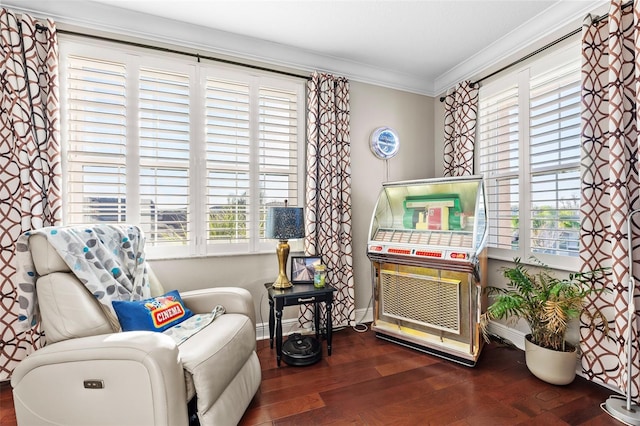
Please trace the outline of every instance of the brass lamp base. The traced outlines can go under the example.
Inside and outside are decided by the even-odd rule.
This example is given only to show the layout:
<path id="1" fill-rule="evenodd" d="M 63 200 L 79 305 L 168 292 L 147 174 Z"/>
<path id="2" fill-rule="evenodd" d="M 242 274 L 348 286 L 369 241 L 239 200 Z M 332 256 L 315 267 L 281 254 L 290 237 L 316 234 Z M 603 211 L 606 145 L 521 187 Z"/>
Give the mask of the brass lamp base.
<path id="1" fill-rule="evenodd" d="M 271 287 L 278 289 L 284 289 L 292 287 L 292 284 L 289 280 L 286 274 L 286 265 L 290 251 L 290 247 L 287 240 L 279 240 L 279 244 L 276 251 L 278 257 L 279 271 L 278 277 Z"/>
<path id="2" fill-rule="evenodd" d="M 291 288 L 292 284 L 286 276 L 279 275 L 275 282 L 273 283 L 272 287 L 278 289 L 284 289 Z"/>

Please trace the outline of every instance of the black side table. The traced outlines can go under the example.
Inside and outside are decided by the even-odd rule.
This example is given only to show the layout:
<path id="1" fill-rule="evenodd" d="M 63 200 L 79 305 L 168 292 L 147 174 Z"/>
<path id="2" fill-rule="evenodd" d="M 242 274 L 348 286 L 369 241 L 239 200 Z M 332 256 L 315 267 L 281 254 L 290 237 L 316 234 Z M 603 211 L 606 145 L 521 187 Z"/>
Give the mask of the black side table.
<path id="1" fill-rule="evenodd" d="M 276 344 L 277 365 L 280 366 L 282 354 L 282 312 L 284 307 L 311 303 L 315 303 L 314 315 L 314 319 L 316 334 L 316 338 L 319 339 L 319 328 L 320 323 L 319 304 L 324 301 L 327 313 L 326 326 L 327 354 L 331 356 L 332 322 L 331 316 L 333 297 L 333 293 L 337 290 L 328 285 L 322 288 L 315 288 L 313 284 L 294 284 L 293 287 L 286 289 L 276 289 L 272 288 L 272 283 L 265 283 L 265 287 L 268 292 L 268 297 L 270 306 L 269 319 L 269 325 L 270 347 L 273 348 L 274 336 L 275 330 Z"/>

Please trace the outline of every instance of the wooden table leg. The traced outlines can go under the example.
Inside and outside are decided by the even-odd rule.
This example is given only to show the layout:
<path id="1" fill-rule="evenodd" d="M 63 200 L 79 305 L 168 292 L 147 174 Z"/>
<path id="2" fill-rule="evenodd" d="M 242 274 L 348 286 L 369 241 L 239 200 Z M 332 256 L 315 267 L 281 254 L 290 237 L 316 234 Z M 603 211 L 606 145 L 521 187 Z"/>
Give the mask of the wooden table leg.
<path id="1" fill-rule="evenodd" d="M 270 348 L 273 349 L 274 339 L 274 324 L 275 320 L 274 315 L 274 301 L 271 299 L 269 299 L 270 310 L 269 311 L 269 330 Z"/>
<path id="2" fill-rule="evenodd" d="M 282 309 L 276 309 L 275 315 L 276 317 L 276 349 L 277 361 L 277 365 L 279 368 L 281 363 L 282 349 Z"/>

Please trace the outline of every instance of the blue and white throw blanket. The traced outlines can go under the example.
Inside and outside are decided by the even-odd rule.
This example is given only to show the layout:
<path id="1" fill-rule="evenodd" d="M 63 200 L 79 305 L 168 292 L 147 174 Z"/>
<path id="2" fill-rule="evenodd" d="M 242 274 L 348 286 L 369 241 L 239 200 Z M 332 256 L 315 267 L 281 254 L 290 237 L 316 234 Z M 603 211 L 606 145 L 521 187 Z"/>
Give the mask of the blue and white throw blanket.
<path id="1" fill-rule="evenodd" d="M 72 271 L 98 300 L 113 312 L 112 300 L 140 300 L 150 297 L 150 290 L 144 254 L 144 236 L 142 230 L 135 226 L 127 225 L 97 224 L 84 226 L 49 227 L 27 232 L 20 236 L 16 245 L 16 263 L 17 271 L 15 281 L 20 309 L 18 326 L 27 331 L 39 321 L 35 288 L 36 273 L 29 248 L 29 236 L 36 234 L 44 235 Z"/>
<path id="2" fill-rule="evenodd" d="M 211 313 L 201 314 L 196 314 L 180 323 L 163 331 L 163 334 L 167 335 L 172 338 L 177 345 L 179 345 L 211 323 L 221 315 L 225 313 L 225 308 L 221 305 L 216 305 Z"/>

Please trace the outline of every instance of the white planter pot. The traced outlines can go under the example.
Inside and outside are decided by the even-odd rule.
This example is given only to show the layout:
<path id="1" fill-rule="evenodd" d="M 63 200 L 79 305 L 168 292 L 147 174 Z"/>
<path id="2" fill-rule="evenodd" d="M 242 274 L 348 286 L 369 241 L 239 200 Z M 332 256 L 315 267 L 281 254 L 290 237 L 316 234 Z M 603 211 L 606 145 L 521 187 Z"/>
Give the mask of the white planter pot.
<path id="1" fill-rule="evenodd" d="M 571 352 L 557 351 L 541 347 L 533 343 L 529 340 L 531 335 L 525 336 L 525 358 L 527 367 L 532 374 L 543 381 L 556 385 L 565 385 L 570 383 L 574 380 L 576 373 L 577 355 L 575 347 Z"/>

